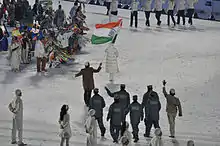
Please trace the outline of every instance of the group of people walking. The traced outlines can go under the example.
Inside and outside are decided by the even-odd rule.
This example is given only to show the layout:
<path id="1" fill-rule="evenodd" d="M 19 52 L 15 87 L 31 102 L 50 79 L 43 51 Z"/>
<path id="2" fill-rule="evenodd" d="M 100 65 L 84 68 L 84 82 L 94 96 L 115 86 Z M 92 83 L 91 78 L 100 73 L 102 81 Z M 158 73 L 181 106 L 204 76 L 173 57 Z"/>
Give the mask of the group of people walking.
<path id="1" fill-rule="evenodd" d="M 134 102 L 130 103 L 130 94 L 126 90 L 126 85 L 121 83 L 120 90 L 116 92 L 112 92 L 105 86 L 106 91 L 109 96 L 114 98 L 114 102 L 110 105 L 109 110 L 107 116 L 107 121 L 111 120 L 110 121 L 110 133 L 112 137 L 114 143 L 119 143 L 119 136 L 123 137 L 123 134 L 120 135 L 120 131 L 123 131 L 123 125 L 126 125 L 126 115 L 130 112 L 130 122 L 133 132 L 132 131 L 134 142 L 138 142 L 139 138 L 139 129 L 138 127 L 140 122 L 144 120 L 145 126 L 146 127 L 144 137 L 152 138 L 150 134 L 152 126 L 153 125 L 155 129 L 160 128 L 160 124 L 159 123 L 161 106 L 160 99 L 157 93 L 153 89 L 152 85 L 147 86 L 148 91 L 143 95 L 142 103 L 138 103 L 138 96 L 136 95 L 133 96 L 133 101 Z M 88 61 L 85 66 L 80 72 L 75 75 L 77 77 L 82 75 L 83 79 L 83 86 L 85 91 L 84 94 L 84 100 L 87 107 L 91 110 L 95 110 L 94 116 L 98 123 L 101 132 L 101 136 L 104 137 L 106 129 L 103 123 L 103 108 L 105 108 L 105 101 L 103 97 L 99 93 L 99 89 L 95 88 L 94 84 L 93 73 L 98 73 L 101 69 L 101 62 L 98 69 L 93 69 L 90 65 Z M 166 81 L 163 81 L 163 94 L 167 101 L 167 105 L 166 110 L 169 123 L 170 127 L 170 137 L 175 139 L 175 121 L 177 114 L 181 117 L 182 115 L 182 109 L 180 100 L 175 96 L 175 90 L 171 88 L 168 94 L 165 87 L 166 85 Z M 94 94 L 91 98 L 92 89 Z M 131 139 L 128 140 L 131 142 Z"/>
<path id="2" fill-rule="evenodd" d="M 182 17 L 182 22 L 184 26 L 185 24 L 185 10 L 187 10 L 188 16 L 189 17 L 188 22 L 191 25 L 193 25 L 192 16 L 193 18 L 194 10 L 194 4 L 198 2 L 198 0 L 168 0 L 168 8 L 166 9 L 167 17 L 167 25 L 170 26 L 170 19 L 171 17 L 174 27 L 177 23 L 179 26 L 180 22 L 180 18 Z M 141 7 L 145 14 L 146 20 L 145 24 L 146 26 L 150 26 L 150 15 L 152 11 L 151 5 L 152 1 L 153 0 L 147 0 L 143 1 L 137 0 L 132 0 L 131 3 L 131 8 L 130 23 L 130 27 L 134 26 L 133 25 L 133 19 L 135 19 L 135 26 L 137 29 L 138 25 L 138 11 L 140 7 Z M 116 15 L 117 17 L 118 11 L 118 1 L 116 0 L 106 0 L 107 11 L 107 15 Z M 163 10 L 162 5 L 163 5 L 163 1 L 161 0 L 155 0 L 154 3 L 155 1 L 154 7 L 155 17 L 157 21 L 157 24 L 159 27 L 162 22 L 160 18 Z M 175 11 L 177 11 L 176 16 L 177 14 L 177 21 L 175 20 L 174 15 L 175 15 Z"/>

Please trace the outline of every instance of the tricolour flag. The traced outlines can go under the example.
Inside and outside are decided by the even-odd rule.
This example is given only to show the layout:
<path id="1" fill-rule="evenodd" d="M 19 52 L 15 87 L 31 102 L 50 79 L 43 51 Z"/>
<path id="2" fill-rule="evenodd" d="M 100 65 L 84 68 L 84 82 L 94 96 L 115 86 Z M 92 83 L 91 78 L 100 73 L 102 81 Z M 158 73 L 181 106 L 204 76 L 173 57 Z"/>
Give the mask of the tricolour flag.
<path id="1" fill-rule="evenodd" d="M 119 29 L 122 25 L 122 19 L 121 19 L 117 22 L 112 22 L 105 24 L 96 24 L 96 28 L 91 38 L 92 45 L 93 44 L 102 44 L 112 41 L 114 37 L 115 37 L 118 32 Z"/>

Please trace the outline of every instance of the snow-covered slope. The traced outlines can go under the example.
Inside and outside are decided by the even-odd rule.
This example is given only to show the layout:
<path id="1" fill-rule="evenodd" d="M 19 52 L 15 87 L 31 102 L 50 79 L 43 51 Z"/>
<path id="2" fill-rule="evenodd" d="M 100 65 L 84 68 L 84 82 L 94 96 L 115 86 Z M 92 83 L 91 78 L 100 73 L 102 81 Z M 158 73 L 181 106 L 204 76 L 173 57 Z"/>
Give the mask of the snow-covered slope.
<path id="1" fill-rule="evenodd" d="M 195 28 L 183 30 L 181 29 L 169 29 L 165 24 L 167 17 L 163 16 L 163 21 L 162 28 L 156 28 L 156 24 L 154 14 L 151 15 L 152 27 L 148 30 L 144 25 L 144 16 L 143 12 L 139 12 L 139 27 L 137 31 L 130 30 L 129 23 L 130 12 L 125 10 L 119 10 L 119 16 L 123 18 L 123 27 L 116 42 L 116 46 L 119 51 L 119 61 L 120 73 L 116 74 L 116 84 L 125 83 L 127 86 L 127 90 L 132 94 L 138 94 L 140 102 L 148 84 L 153 84 L 155 91 L 159 93 L 162 106 L 160 124 L 163 131 L 166 146 L 173 145 L 169 139 L 168 123 L 165 110 L 166 103 L 161 91 L 162 87 L 161 81 L 165 78 L 168 82 L 168 88 L 174 87 L 183 105 L 183 118 L 177 118 L 176 124 L 177 138 L 181 146 L 185 146 L 188 139 L 194 139 L 197 146 L 220 146 L 220 109 L 219 105 L 220 101 L 219 95 L 220 75 L 220 45 L 219 41 L 220 31 L 220 23 L 200 20 L 195 20 Z M 58 121 L 61 105 L 67 103 L 70 107 L 71 123 L 73 134 L 71 141 L 71 146 L 78 146 L 85 145 L 86 136 L 83 126 L 85 111 L 83 100 L 83 90 L 81 84 L 81 78 L 73 79 L 73 75 L 83 67 L 85 61 L 90 61 L 92 66 L 97 67 L 100 62 L 104 62 L 104 52 L 106 45 L 95 46 L 91 44 L 84 48 L 82 54 L 77 56 L 76 61 L 70 66 L 63 66 L 59 69 L 52 69 L 47 76 L 37 76 L 35 64 L 24 67 L 21 73 L 16 74 L 9 71 L 11 67 L 8 67 L 5 54 L 0 54 L 0 91 L 1 95 L 0 104 L 0 146 L 10 146 L 11 122 L 12 116 L 7 107 L 13 96 L 15 88 L 19 88 L 23 90 L 24 111 L 24 141 L 29 144 L 36 146 L 52 146 L 59 145 L 58 131 L 59 131 Z M 87 6 L 87 23 L 89 27 L 93 29 L 94 25 L 108 19 L 107 16 L 103 15 L 106 11 L 104 7 L 94 6 Z M 100 88 L 100 94 L 104 96 L 107 103 L 104 114 L 104 121 L 105 121 L 109 105 L 114 101 L 108 96 L 104 90 L 104 86 L 108 83 L 108 77 L 104 67 L 101 72 L 95 75 L 95 79 L 96 87 Z M 144 123 L 140 123 L 140 143 L 135 146 L 147 145 L 147 142 L 143 136 L 144 132 Z M 107 129 L 106 137 L 109 139 L 100 145 L 110 145 L 112 142 L 109 132 L 109 123 L 105 122 Z M 73 4 L 68 2 L 61 2 L 67 13 Z M 93 34 L 91 29 L 89 35 Z"/>

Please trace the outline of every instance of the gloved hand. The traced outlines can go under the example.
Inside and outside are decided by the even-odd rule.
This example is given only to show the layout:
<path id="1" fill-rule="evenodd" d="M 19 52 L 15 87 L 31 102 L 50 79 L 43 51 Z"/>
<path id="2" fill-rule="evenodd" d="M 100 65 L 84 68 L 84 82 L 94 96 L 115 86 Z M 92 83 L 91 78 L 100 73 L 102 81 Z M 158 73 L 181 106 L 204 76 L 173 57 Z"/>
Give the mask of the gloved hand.
<path id="1" fill-rule="evenodd" d="M 99 67 L 102 67 L 102 61 L 99 65 Z"/>
<path id="2" fill-rule="evenodd" d="M 179 113 L 179 117 L 182 117 L 183 116 L 182 113 Z"/>
<path id="3" fill-rule="evenodd" d="M 163 85 L 165 86 L 167 82 L 164 80 L 163 81 Z"/>

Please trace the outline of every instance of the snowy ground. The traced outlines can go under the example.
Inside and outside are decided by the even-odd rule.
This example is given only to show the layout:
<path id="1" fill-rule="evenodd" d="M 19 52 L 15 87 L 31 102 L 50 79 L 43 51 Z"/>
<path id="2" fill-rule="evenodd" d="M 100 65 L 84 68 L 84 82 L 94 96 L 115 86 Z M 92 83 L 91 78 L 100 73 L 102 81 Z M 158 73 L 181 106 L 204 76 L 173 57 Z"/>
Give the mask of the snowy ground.
<path id="1" fill-rule="evenodd" d="M 220 101 L 219 95 L 220 75 L 220 47 L 219 39 L 220 33 L 220 23 L 200 20 L 195 20 L 195 29 L 188 29 L 184 30 L 180 29 L 170 29 L 165 25 L 166 17 L 162 17 L 163 21 L 162 28 L 157 28 L 153 14 L 151 15 L 152 27 L 148 30 L 144 25 L 144 14 L 141 12 L 139 16 L 139 27 L 137 31 L 134 31 L 129 28 L 129 22 L 130 12 L 125 10 L 120 10 L 119 14 L 123 19 L 123 27 L 116 42 L 120 57 L 119 61 L 120 71 L 116 78 L 117 84 L 124 83 L 127 85 L 127 89 L 130 93 L 139 95 L 140 102 L 148 84 L 153 84 L 154 88 L 158 93 L 163 106 L 162 107 L 160 124 L 163 131 L 166 146 L 171 146 L 173 145 L 169 139 L 168 123 L 165 110 L 165 99 L 161 92 L 162 86 L 161 81 L 165 78 L 168 82 L 168 88 L 174 87 L 182 103 L 183 109 L 183 117 L 176 120 L 177 139 L 181 146 L 185 146 L 188 139 L 194 139 L 197 146 L 220 146 L 220 109 L 219 105 Z M 73 79 L 73 75 L 83 67 L 85 61 L 90 61 L 93 67 L 97 67 L 100 62 L 104 62 L 104 51 L 107 45 L 96 46 L 88 45 L 81 54 L 77 56 L 76 61 L 70 66 L 62 66 L 62 68 L 50 70 L 48 76 L 40 76 L 36 75 L 36 68 L 34 64 L 28 66 L 24 66 L 22 72 L 16 74 L 11 72 L 4 54 L 0 54 L 0 90 L 1 94 L 0 111 L 0 146 L 10 146 L 11 122 L 12 116 L 7 107 L 13 96 L 15 88 L 21 88 L 23 92 L 24 112 L 24 141 L 29 144 L 35 146 L 52 146 L 59 145 L 58 131 L 59 131 L 58 121 L 61 105 L 67 103 L 70 107 L 71 123 L 73 134 L 71 141 L 71 146 L 81 146 L 85 145 L 85 134 L 83 126 L 83 121 L 85 116 L 85 112 L 83 100 L 83 90 L 81 84 L 81 78 Z M 106 8 L 97 6 L 87 6 L 87 23 L 90 28 L 94 28 L 94 25 L 108 18 L 104 14 Z M 104 96 L 107 103 L 104 114 L 105 120 L 109 105 L 114 101 L 108 96 L 104 90 L 104 86 L 108 83 L 108 77 L 104 67 L 101 72 L 95 76 L 96 87 L 100 88 L 100 94 Z M 147 145 L 147 142 L 143 136 L 144 132 L 144 123 L 140 123 L 140 143 L 135 146 Z M 106 136 L 109 140 L 99 145 L 111 145 L 112 141 L 109 132 L 109 123 L 105 122 L 107 128 L 107 132 Z M 66 2 L 62 2 L 67 13 L 73 4 Z M 91 36 L 92 30 L 89 34 Z"/>

